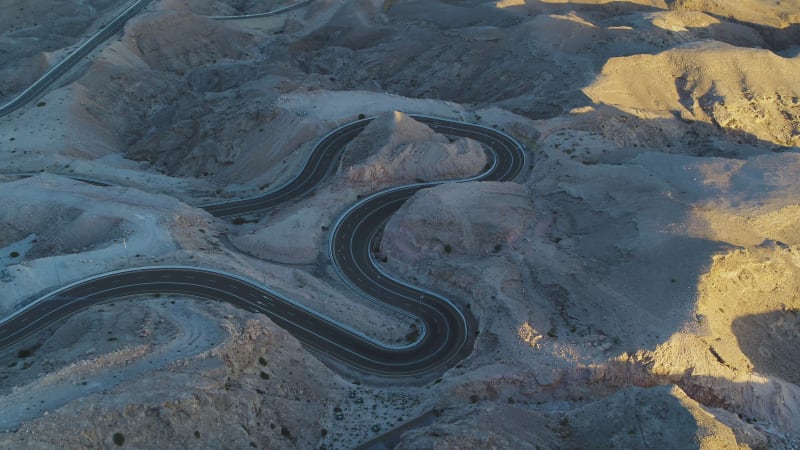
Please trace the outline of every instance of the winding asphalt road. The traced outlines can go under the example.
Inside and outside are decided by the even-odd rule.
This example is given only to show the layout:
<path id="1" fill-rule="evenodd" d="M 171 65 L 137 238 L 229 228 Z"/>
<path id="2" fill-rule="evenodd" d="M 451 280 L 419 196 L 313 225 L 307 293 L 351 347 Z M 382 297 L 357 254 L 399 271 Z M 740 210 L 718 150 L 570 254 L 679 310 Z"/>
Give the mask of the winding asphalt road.
<path id="1" fill-rule="evenodd" d="M 325 357 L 334 359 L 364 373 L 397 378 L 431 376 L 442 372 L 470 353 L 476 329 L 475 322 L 469 313 L 442 295 L 412 285 L 387 274 L 371 256 L 372 241 L 390 216 L 418 190 L 436 185 L 442 182 L 427 182 L 391 188 L 365 198 L 346 210 L 331 228 L 329 246 L 330 258 L 335 268 L 349 286 L 376 301 L 419 318 L 422 324 L 419 337 L 415 342 L 400 346 L 387 345 L 318 314 L 258 283 L 233 274 L 196 267 L 166 266 L 132 268 L 99 275 L 68 285 L 42 297 L 0 322 L 0 349 L 9 348 L 39 330 L 89 306 L 140 294 L 171 293 L 226 302 L 246 310 L 265 314 L 300 340 L 308 348 Z M 314 188 L 336 169 L 343 149 L 374 118 L 367 118 L 339 127 L 321 139 L 313 149 L 297 177 L 281 187 L 257 197 L 206 206 L 206 210 L 218 217 L 251 214 L 312 193 Z M 443 134 L 468 137 L 481 142 L 489 149 L 491 164 L 481 175 L 459 181 L 493 180 L 510 182 L 526 167 L 525 147 L 505 133 L 491 128 L 435 117 L 412 115 L 416 119 Z M 148 3 L 143 0 L 136 3 L 124 13 Z M 24 94 L 32 99 L 38 94 Z"/>
<path id="2" fill-rule="evenodd" d="M 393 213 L 416 191 L 441 182 L 429 182 L 397 187 L 371 195 L 349 208 L 332 226 L 329 249 L 332 262 L 347 284 L 375 300 L 420 318 L 422 325 L 420 339 L 406 346 L 390 346 L 359 333 L 343 324 L 334 322 L 251 280 L 209 269 L 171 266 L 134 268 L 100 275 L 69 285 L 43 297 L 0 323 L 0 348 L 9 347 L 42 328 L 91 305 L 135 295 L 162 293 L 172 293 L 227 302 L 249 311 L 264 313 L 303 342 L 307 347 L 365 373 L 396 377 L 418 377 L 442 372 L 470 353 L 476 324 L 467 312 L 441 295 L 410 285 L 384 272 L 371 256 L 372 239 Z M 345 125 L 328 134 L 315 147 L 299 175 L 287 185 L 255 198 L 205 207 L 215 215 L 244 214 L 262 210 L 309 193 L 336 165 L 345 145 L 373 119 L 369 118 Z M 506 134 L 490 128 L 439 118 L 411 116 L 435 129 L 453 136 L 469 136 L 487 145 L 494 162 L 482 175 L 465 180 L 512 180 L 525 166 L 524 147 Z"/>

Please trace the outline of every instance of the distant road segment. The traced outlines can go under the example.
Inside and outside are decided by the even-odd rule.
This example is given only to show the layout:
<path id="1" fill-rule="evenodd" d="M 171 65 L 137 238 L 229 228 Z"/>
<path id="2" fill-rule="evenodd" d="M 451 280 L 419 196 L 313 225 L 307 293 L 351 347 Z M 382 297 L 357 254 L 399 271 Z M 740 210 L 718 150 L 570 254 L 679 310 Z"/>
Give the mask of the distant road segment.
<path id="1" fill-rule="evenodd" d="M 108 24 L 92 36 L 66 57 L 51 68 L 32 84 L 7 103 L 0 107 L 0 117 L 7 115 L 39 97 L 61 77 L 102 43 L 119 32 L 128 20 L 144 9 L 153 0 L 137 0 Z M 218 20 L 238 20 L 272 16 L 278 15 L 310 4 L 314 0 L 304 0 L 269 12 L 237 16 L 211 16 L 210 18 Z"/>
<path id="2" fill-rule="evenodd" d="M 310 4 L 314 0 L 304 0 L 267 12 L 250 14 L 227 16 L 209 16 L 209 18 L 217 20 L 240 20 L 276 16 Z"/>
<path id="3" fill-rule="evenodd" d="M 82 44 L 65 58 L 56 64 L 37 80 L 13 99 L 4 105 L 0 106 L 0 118 L 18 109 L 41 95 L 56 81 L 99 45 L 120 31 L 128 20 L 149 4 L 153 0 L 138 0 L 125 10 L 108 24 Z"/>

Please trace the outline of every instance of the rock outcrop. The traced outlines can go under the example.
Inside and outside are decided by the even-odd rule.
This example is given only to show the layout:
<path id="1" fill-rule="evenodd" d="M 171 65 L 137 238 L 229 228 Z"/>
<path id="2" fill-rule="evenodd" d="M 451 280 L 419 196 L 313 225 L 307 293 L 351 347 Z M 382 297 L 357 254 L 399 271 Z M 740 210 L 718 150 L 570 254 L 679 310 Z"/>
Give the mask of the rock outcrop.
<path id="1" fill-rule="evenodd" d="M 435 181 L 476 175 L 486 166 L 488 158 L 480 144 L 473 140 L 462 138 L 451 140 L 400 112 L 395 112 L 390 115 L 381 116 L 368 125 L 361 134 L 348 145 L 346 162 L 361 159 L 370 154 L 365 162 L 346 167 L 346 179 L 353 183 L 380 185 L 427 181 Z"/>
<path id="2" fill-rule="evenodd" d="M 457 256 L 469 256 L 476 257 L 498 252 L 502 249 L 513 249 L 523 245 L 523 238 L 536 223 L 529 191 L 523 186 L 511 183 L 485 182 L 450 183 L 417 192 L 386 225 L 381 244 L 381 252 L 391 260 L 406 264 L 415 264 L 421 260 L 435 258 L 452 253 Z"/>

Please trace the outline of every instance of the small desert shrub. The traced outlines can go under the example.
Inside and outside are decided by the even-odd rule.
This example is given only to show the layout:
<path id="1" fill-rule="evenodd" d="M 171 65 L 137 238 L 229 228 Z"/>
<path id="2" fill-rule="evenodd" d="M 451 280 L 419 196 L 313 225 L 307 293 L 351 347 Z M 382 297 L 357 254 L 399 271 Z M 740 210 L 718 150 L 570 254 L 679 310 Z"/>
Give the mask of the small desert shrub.
<path id="1" fill-rule="evenodd" d="M 416 341 L 419 337 L 420 334 L 418 329 L 415 327 L 409 331 L 405 337 L 405 341 L 408 343 L 412 343 Z"/>

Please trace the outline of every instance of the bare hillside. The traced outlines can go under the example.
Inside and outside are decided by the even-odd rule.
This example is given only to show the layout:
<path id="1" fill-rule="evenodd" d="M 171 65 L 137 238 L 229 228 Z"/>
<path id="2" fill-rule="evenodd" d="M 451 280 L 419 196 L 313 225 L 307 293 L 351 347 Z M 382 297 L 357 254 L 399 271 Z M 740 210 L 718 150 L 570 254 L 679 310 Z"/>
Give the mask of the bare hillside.
<path id="1" fill-rule="evenodd" d="M 306 347 L 263 315 L 204 300 L 157 294 L 96 305 L 3 350 L 0 374 L 0 447 L 352 448 L 401 426 L 384 444 L 400 448 L 618 448 L 787 449 L 800 447 L 800 234 L 800 1 L 586 0 L 319 0 L 276 17 L 218 21 L 207 16 L 260 13 L 289 3 L 276 2 L 157 0 L 40 99 L 0 120 L 0 283 L 0 311 L 9 316 L 42 294 L 87 276 L 136 266 L 168 264 L 214 268 L 257 282 L 358 332 L 400 347 L 416 340 L 420 331 L 415 320 L 352 292 L 328 260 L 330 228 L 350 205 L 378 190 L 413 182 L 470 178 L 491 165 L 493 156 L 475 140 L 446 136 L 411 118 L 412 114 L 432 115 L 501 130 L 527 146 L 524 168 L 514 182 L 450 182 L 419 191 L 390 218 L 370 249 L 385 275 L 440 293 L 473 314 L 478 330 L 470 355 L 433 380 L 372 380 Z M 2 15 L 0 99 L 22 89 L 124 4 L 119 2 L 9 2 L 14 14 Z M 256 214 L 218 220 L 200 208 L 204 204 L 268 192 L 296 176 L 315 144 L 338 125 L 375 116 L 309 194 Z"/>

